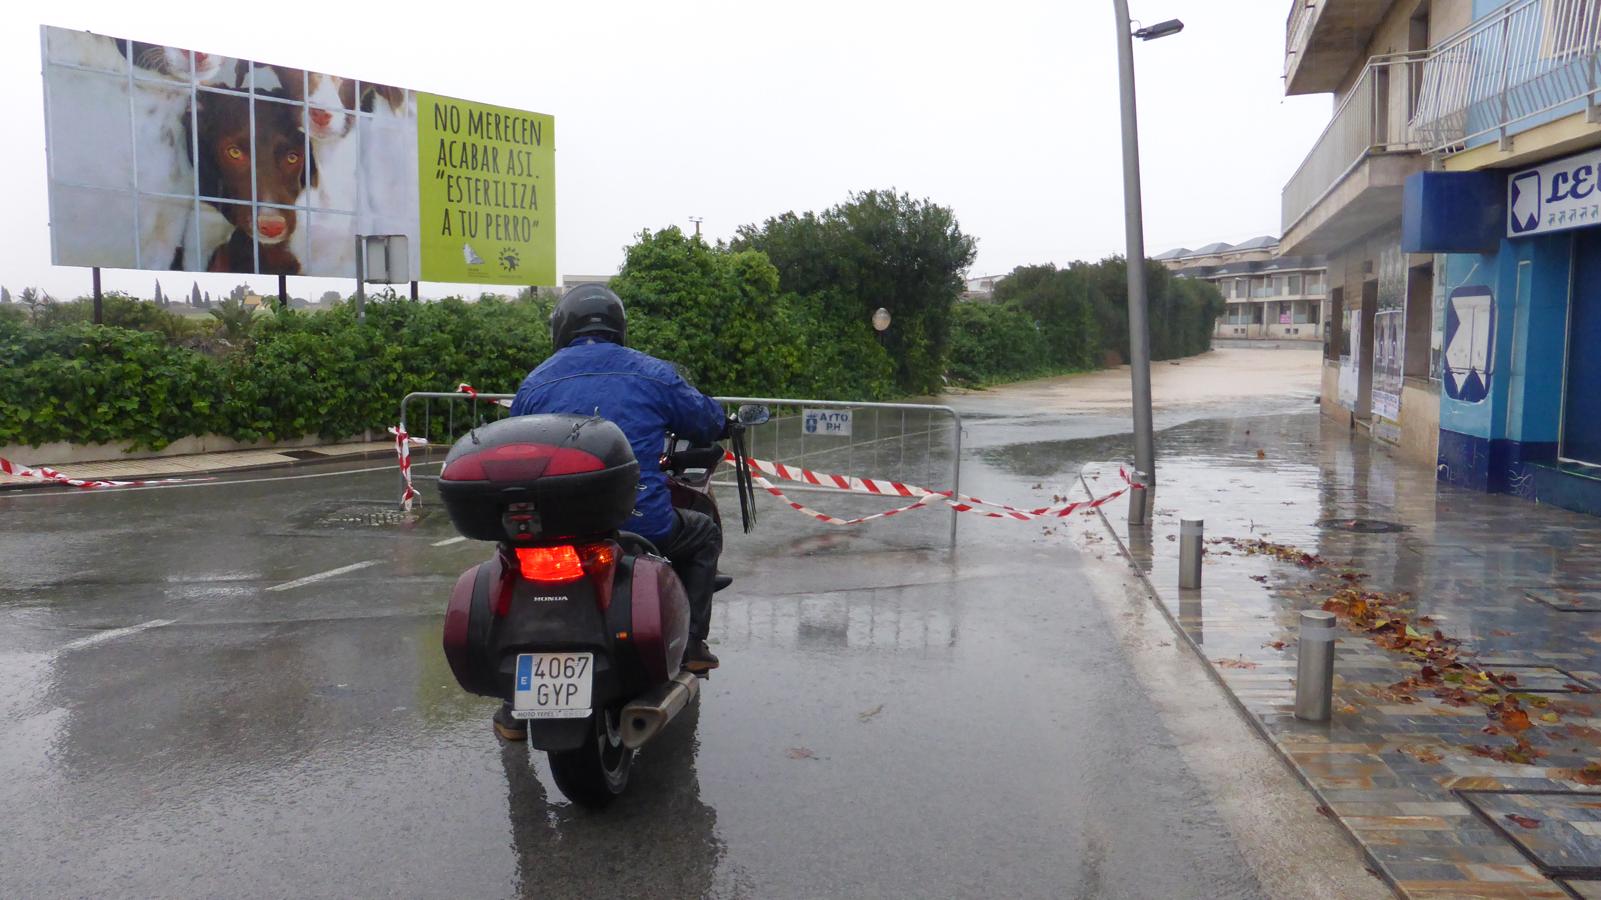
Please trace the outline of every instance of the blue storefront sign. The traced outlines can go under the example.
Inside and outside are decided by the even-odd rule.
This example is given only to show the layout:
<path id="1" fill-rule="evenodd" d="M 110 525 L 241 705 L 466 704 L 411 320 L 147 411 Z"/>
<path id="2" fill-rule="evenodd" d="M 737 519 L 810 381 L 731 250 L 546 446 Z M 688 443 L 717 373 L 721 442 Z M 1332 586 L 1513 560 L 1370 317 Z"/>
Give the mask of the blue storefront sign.
<path id="1" fill-rule="evenodd" d="M 1507 237 L 1523 237 L 1601 224 L 1601 149 L 1512 173 L 1507 179 Z"/>

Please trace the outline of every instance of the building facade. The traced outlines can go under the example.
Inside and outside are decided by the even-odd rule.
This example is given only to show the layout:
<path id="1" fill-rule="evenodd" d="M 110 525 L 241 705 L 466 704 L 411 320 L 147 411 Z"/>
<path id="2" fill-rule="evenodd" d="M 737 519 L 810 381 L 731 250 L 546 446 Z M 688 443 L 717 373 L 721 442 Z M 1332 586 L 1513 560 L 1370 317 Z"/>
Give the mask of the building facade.
<path id="1" fill-rule="evenodd" d="M 1331 326 L 1325 346 L 1324 411 L 1435 466 L 1441 481 L 1601 514 L 1601 86 L 1601 0 L 1294 0 L 1287 23 L 1285 80 L 1288 93 L 1334 93 L 1335 111 L 1328 128 L 1284 190 L 1284 252 L 1328 254 Z"/>
<path id="2" fill-rule="evenodd" d="M 1438 467 L 1440 479 L 1478 490 L 1507 493 L 1601 515 L 1601 88 L 1601 3 L 1596 0 L 1475 0 L 1469 25 L 1429 47 L 1413 126 L 1434 166 L 1407 182 L 1403 237 L 1406 250 L 1437 254 L 1440 277 L 1435 295 L 1442 381 Z"/>
<path id="3" fill-rule="evenodd" d="M 1293 0 L 1286 24 L 1284 85 L 1288 94 L 1333 94 L 1333 112 L 1329 124 L 1282 192 L 1282 254 L 1327 258 L 1327 321 L 1322 409 L 1326 415 L 1391 446 L 1406 457 L 1433 464 L 1438 454 L 1442 340 L 1435 321 L 1436 254 L 1404 252 L 1401 239 L 1403 192 L 1408 177 L 1432 165 L 1415 123 L 1430 50 L 1473 22 L 1477 0 Z"/>
<path id="4" fill-rule="evenodd" d="M 1177 275 L 1209 281 L 1217 287 L 1227 303 L 1225 311 L 1214 328 L 1214 337 L 1230 338 L 1319 341 L 1327 315 L 1323 308 L 1326 295 L 1324 261 L 1316 257 L 1280 257 L 1278 240 L 1264 235 L 1238 244 L 1212 243 L 1197 249 L 1177 248 L 1154 257 Z"/>

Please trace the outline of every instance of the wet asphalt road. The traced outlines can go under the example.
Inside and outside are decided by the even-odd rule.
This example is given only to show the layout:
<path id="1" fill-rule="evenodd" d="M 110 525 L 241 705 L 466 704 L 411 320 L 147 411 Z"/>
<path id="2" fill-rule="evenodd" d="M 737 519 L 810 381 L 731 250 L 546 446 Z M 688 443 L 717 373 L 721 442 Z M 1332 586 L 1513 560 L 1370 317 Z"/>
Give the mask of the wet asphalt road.
<path id="1" fill-rule="evenodd" d="M 1264 841 L 1334 841 L 1312 815 L 1280 837 L 1255 835 L 1240 808 L 1271 788 L 1297 809 L 1313 806 L 1262 751 L 1195 668 L 1153 685 L 1139 653 L 1165 652 L 1160 666 L 1185 666 L 1154 632 L 1129 637 L 1140 604 L 1090 542 L 1093 520 L 1048 535 L 1039 525 L 963 521 L 960 553 L 945 553 L 941 519 L 837 532 L 764 501 L 757 533 L 729 535 L 724 569 L 738 579 L 719 599 L 713 630 L 723 662 L 698 703 L 640 755 L 628 794 L 603 815 L 571 807 L 553 787 L 542 755 L 496 742 L 488 726 L 492 705 L 457 689 L 438 647 L 444 600 L 457 574 L 484 556 L 484 547 L 457 542 L 437 503 L 414 525 L 391 524 L 394 473 L 301 469 L 200 486 L 84 494 L 0 492 L 0 896 L 219 896 L 1242 897 L 1317 893 L 1263 873 Z M 969 417 L 964 486 L 982 496 L 1033 501 L 1070 482 L 1081 463 L 1126 452 L 1114 419 L 1043 417 L 973 396 L 961 402 Z M 1162 423 L 1241 411 L 1216 408 L 1163 416 Z M 1215 709 L 1200 725 L 1174 716 Z"/>

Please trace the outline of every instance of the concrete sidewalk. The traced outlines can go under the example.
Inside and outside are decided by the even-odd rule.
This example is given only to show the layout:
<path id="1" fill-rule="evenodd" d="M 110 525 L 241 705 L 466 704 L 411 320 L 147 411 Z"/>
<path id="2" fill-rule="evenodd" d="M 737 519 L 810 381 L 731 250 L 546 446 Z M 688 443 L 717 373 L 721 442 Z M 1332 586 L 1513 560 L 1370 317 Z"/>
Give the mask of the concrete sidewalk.
<path id="1" fill-rule="evenodd" d="M 1601 897 L 1601 693 L 1601 606 L 1601 520 L 1501 496 L 1476 494 L 1438 485 L 1431 470 L 1401 463 L 1310 412 L 1283 417 L 1203 421 L 1162 432 L 1154 526 L 1131 541 L 1124 504 L 1106 509 L 1106 522 L 1165 610 L 1241 706 L 1401 894 L 1415 897 Z M 1297 612 L 1327 607 L 1340 614 L 1333 721 L 1313 725 L 1293 718 Z M 1179 518 L 1205 518 L 1208 543 L 1202 590 L 1177 590 Z"/>
<path id="2" fill-rule="evenodd" d="M 395 452 L 392 440 L 335 444 L 297 449 L 231 451 L 156 458 L 54 465 L 48 461 L 22 458 L 11 461 L 31 467 L 48 466 L 71 478 L 91 480 L 145 480 L 217 475 L 309 463 L 341 461 L 368 457 L 393 461 Z M 0 474 L 0 490 L 56 486 L 54 482 L 37 478 Z"/>

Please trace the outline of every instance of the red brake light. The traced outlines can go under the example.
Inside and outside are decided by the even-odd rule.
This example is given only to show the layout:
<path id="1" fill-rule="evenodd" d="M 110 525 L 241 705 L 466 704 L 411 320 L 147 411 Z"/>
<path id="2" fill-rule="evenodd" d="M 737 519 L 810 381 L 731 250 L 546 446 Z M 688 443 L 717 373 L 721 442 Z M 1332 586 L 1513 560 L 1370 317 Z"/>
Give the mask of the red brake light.
<path id="1" fill-rule="evenodd" d="M 577 581 L 587 576 L 595 587 L 595 603 L 603 613 L 609 609 L 619 548 L 611 540 L 577 547 L 570 545 L 514 548 L 520 572 L 524 579 L 547 584 Z M 506 604 L 497 604 L 496 615 L 504 615 L 509 608 L 509 590 Z"/>
<path id="2" fill-rule="evenodd" d="M 574 448 L 539 444 L 513 443 L 490 448 L 463 456 L 446 466 L 439 478 L 448 481 L 525 481 L 547 476 L 557 476 L 605 470 L 605 463 L 593 454 Z"/>
<path id="3" fill-rule="evenodd" d="M 563 583 L 580 579 L 586 574 L 576 547 L 570 545 L 538 547 L 519 547 L 515 550 L 522 576 L 530 581 Z"/>

